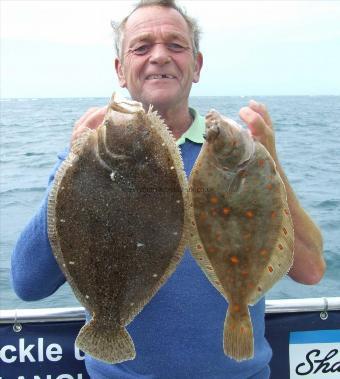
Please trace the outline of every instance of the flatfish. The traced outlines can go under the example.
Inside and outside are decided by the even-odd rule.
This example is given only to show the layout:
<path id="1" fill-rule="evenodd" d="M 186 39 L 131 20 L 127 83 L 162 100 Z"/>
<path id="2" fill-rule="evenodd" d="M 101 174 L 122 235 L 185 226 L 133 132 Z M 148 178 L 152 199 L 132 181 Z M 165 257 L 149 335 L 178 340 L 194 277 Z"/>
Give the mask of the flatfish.
<path id="1" fill-rule="evenodd" d="M 92 318 L 80 331 L 76 340 L 77 346 L 85 352 L 100 360 L 113 363 L 134 359 L 136 354 L 132 338 L 125 328 L 150 300 L 174 271 L 183 254 L 186 243 L 186 230 L 187 183 L 181 157 L 173 137 L 160 117 L 150 109 L 146 113 L 140 103 L 123 99 L 113 95 L 103 122 L 95 131 L 89 130 L 73 145 L 67 158 L 58 171 L 48 200 L 48 233 L 53 252 L 63 272 L 80 303 L 90 311 Z"/>
<path id="2" fill-rule="evenodd" d="M 283 276 L 288 272 L 293 260 L 293 226 L 287 202 L 285 187 L 272 158 L 263 145 L 252 138 L 250 132 L 233 121 L 222 116 L 217 111 L 210 111 L 206 117 L 206 129 L 205 140 L 190 177 L 189 184 L 192 204 L 191 225 L 192 229 L 190 245 L 192 253 L 210 281 L 229 303 L 225 321 L 223 343 L 224 353 L 238 361 L 252 358 L 254 353 L 253 331 L 248 306 L 254 304 Z"/>

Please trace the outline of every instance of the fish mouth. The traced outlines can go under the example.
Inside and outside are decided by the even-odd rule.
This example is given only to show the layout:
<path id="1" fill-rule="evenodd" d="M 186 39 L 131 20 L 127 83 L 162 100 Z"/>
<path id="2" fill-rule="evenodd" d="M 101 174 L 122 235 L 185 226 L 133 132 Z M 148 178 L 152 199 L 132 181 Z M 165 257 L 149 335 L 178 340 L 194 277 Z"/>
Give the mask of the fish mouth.
<path id="1" fill-rule="evenodd" d="M 146 76 L 146 80 L 154 80 L 169 79 L 173 79 L 177 78 L 173 75 L 169 74 L 151 74 Z"/>
<path id="2" fill-rule="evenodd" d="M 207 142 L 211 143 L 215 141 L 219 135 L 220 133 L 220 126 L 216 123 L 215 123 L 211 125 L 206 125 L 206 130 L 203 136 L 203 137 Z"/>

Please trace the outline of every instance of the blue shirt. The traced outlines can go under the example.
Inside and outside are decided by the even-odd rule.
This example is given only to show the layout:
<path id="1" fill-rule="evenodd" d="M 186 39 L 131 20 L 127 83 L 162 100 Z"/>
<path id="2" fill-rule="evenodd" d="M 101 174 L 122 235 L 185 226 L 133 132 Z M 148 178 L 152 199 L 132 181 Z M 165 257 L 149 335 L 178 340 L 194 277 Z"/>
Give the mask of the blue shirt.
<path id="1" fill-rule="evenodd" d="M 85 363 L 91 378 L 96 379 L 210 379 L 269 379 L 269 369 L 268 364 L 271 358 L 271 350 L 264 336 L 264 320 L 265 302 L 262 298 L 250 311 L 254 333 L 254 359 L 245 361 L 237 362 L 225 356 L 223 350 L 223 327 L 228 305 L 223 297 L 209 282 L 191 255 L 188 249 L 174 273 L 145 307 L 127 327 L 136 347 L 136 359 L 111 366 L 86 355 Z M 66 281 L 52 253 L 47 234 L 47 197 L 54 178 L 55 172 L 67 155 L 66 150 L 58 156 L 59 160 L 49 179 L 49 185 L 40 208 L 20 236 L 12 255 L 11 275 L 13 288 L 23 300 L 36 300 L 49 296 Z M 177 142 L 182 154 L 186 175 L 189 176 L 203 142 L 204 120 L 195 110 L 191 109 L 194 121 L 190 128 Z"/>

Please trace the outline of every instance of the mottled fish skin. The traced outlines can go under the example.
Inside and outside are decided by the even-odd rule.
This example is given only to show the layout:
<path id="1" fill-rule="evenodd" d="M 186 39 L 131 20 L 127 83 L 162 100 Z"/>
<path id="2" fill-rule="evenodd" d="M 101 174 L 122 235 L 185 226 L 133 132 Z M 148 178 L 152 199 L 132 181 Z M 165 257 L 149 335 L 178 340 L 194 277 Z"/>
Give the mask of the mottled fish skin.
<path id="1" fill-rule="evenodd" d="M 79 301 L 91 312 L 92 320 L 81 329 L 76 341 L 79 348 L 98 359 L 112 363 L 118 363 L 135 357 L 134 344 L 125 327 L 142 309 L 172 273 L 182 256 L 186 245 L 185 212 L 187 205 L 187 183 L 180 154 L 174 139 L 161 119 L 151 109 L 146 113 L 139 103 L 117 98 L 114 94 L 103 123 L 96 131 L 89 131 L 77 141 L 68 157 L 57 173 L 54 185 L 49 197 L 48 212 L 48 232 L 53 251 L 59 264 Z"/>
<path id="2" fill-rule="evenodd" d="M 239 361 L 253 357 L 253 335 L 248 306 L 254 304 L 283 276 L 289 271 L 293 261 L 293 242 L 294 234 L 284 185 L 273 160 L 263 145 L 253 139 L 249 131 L 239 126 L 233 121 L 222 116 L 217 111 L 210 111 L 206 117 L 206 139 L 190 176 L 189 183 L 192 204 L 191 225 L 191 251 L 210 281 L 228 301 L 229 305 L 225 323 L 223 344 L 225 354 Z"/>

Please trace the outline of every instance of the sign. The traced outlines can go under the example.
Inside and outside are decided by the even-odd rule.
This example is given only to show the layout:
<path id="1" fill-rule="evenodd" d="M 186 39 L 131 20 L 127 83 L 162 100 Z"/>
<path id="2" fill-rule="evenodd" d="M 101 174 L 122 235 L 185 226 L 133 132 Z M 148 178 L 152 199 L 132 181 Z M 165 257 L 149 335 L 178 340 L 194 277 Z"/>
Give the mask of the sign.
<path id="1" fill-rule="evenodd" d="M 317 330 L 313 331 L 294 332 L 290 333 L 289 346 L 290 379 L 304 378 L 313 379 L 327 379 L 340 378 L 340 330 Z"/>
<path id="2" fill-rule="evenodd" d="M 89 379 L 84 363 L 84 353 L 75 346 L 74 342 L 77 335 L 84 322 L 59 322 L 55 323 L 38 323 L 22 324 L 22 329 L 18 332 L 13 331 L 13 324 L 0 325 L 0 379 Z"/>

